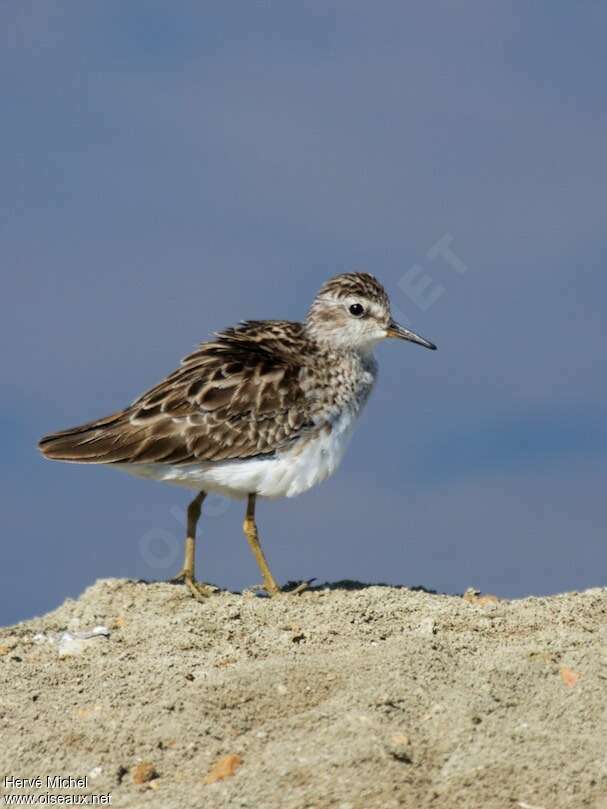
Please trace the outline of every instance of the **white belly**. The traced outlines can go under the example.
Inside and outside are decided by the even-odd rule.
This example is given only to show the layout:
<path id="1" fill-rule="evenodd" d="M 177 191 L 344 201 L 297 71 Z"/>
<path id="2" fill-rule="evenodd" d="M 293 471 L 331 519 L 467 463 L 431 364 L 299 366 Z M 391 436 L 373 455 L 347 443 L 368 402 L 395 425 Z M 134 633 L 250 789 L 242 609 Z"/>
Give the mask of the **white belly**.
<path id="1" fill-rule="evenodd" d="M 149 464 L 116 464 L 118 468 L 136 476 L 175 484 L 198 491 L 202 490 L 240 499 L 253 492 L 266 497 L 296 496 L 329 477 L 337 468 L 343 456 L 356 421 L 356 413 L 347 409 L 336 418 L 330 431 L 321 431 L 317 437 L 310 439 L 302 439 L 287 450 L 271 458 L 236 460 L 179 465 L 157 463 Z"/>

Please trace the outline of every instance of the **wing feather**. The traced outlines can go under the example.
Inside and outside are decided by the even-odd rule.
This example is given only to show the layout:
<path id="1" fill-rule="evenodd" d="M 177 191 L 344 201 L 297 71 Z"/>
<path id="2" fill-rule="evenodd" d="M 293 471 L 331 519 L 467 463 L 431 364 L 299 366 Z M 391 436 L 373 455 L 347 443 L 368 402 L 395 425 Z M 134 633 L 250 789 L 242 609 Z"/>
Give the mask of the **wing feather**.
<path id="1" fill-rule="evenodd" d="M 40 442 L 40 450 L 49 458 L 88 463 L 146 463 L 161 462 L 179 464 L 250 457 L 271 453 L 285 446 L 314 426 L 309 402 L 300 384 L 305 339 L 300 325 L 283 321 L 247 322 L 221 333 L 212 341 L 202 344 L 167 378 L 142 395 L 128 408 L 103 419 L 45 437 Z"/>

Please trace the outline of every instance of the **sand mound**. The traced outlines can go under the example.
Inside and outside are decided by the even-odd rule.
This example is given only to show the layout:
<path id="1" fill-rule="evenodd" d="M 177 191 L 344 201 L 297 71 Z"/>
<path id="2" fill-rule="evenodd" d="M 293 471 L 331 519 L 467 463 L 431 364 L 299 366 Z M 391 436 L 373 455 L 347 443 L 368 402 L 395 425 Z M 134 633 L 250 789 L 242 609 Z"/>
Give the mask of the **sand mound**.
<path id="1" fill-rule="evenodd" d="M 119 807 L 209 807 L 379 809 L 395 808 L 607 807 L 607 589 L 509 602 L 438 595 L 390 587 L 345 584 L 273 600 L 221 592 L 203 605 L 191 600 L 181 586 L 105 579 L 46 616 L 0 631 L 0 776 L 41 779 L 20 790 L 12 781 L 0 787 L 5 794 L 95 794 Z M 47 777 L 87 778 L 86 786 L 48 784 Z"/>

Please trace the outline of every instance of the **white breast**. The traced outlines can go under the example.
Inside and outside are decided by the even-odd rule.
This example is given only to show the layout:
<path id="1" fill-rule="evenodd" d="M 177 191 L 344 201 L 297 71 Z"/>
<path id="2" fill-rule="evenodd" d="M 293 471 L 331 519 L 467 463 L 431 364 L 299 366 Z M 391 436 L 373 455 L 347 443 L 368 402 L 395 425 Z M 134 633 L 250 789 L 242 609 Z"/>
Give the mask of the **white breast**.
<path id="1" fill-rule="evenodd" d="M 346 408 L 332 421 L 331 430 L 321 430 L 317 437 L 300 439 L 288 449 L 270 458 L 258 458 L 182 465 L 156 464 L 118 464 L 118 468 L 140 477 L 168 482 L 198 491 L 202 490 L 240 499 L 253 492 L 270 498 L 284 496 L 291 497 L 302 493 L 333 474 L 341 461 L 356 421 L 358 409 Z"/>

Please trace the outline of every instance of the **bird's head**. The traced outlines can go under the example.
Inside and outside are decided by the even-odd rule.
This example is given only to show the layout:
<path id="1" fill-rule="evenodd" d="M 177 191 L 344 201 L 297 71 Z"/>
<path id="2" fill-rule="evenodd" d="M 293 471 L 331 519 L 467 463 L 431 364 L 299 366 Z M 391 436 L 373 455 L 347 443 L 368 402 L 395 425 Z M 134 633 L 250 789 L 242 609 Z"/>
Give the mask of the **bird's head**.
<path id="1" fill-rule="evenodd" d="M 437 347 L 429 341 L 395 322 L 391 315 L 389 298 L 383 287 L 375 277 L 368 273 L 357 272 L 338 275 L 326 282 L 322 287 L 314 300 L 306 319 L 306 328 L 310 337 L 321 343 L 331 347 L 344 349 L 348 348 L 366 352 L 371 351 L 378 342 L 387 338 L 396 338 L 411 341 L 433 350 Z"/>

